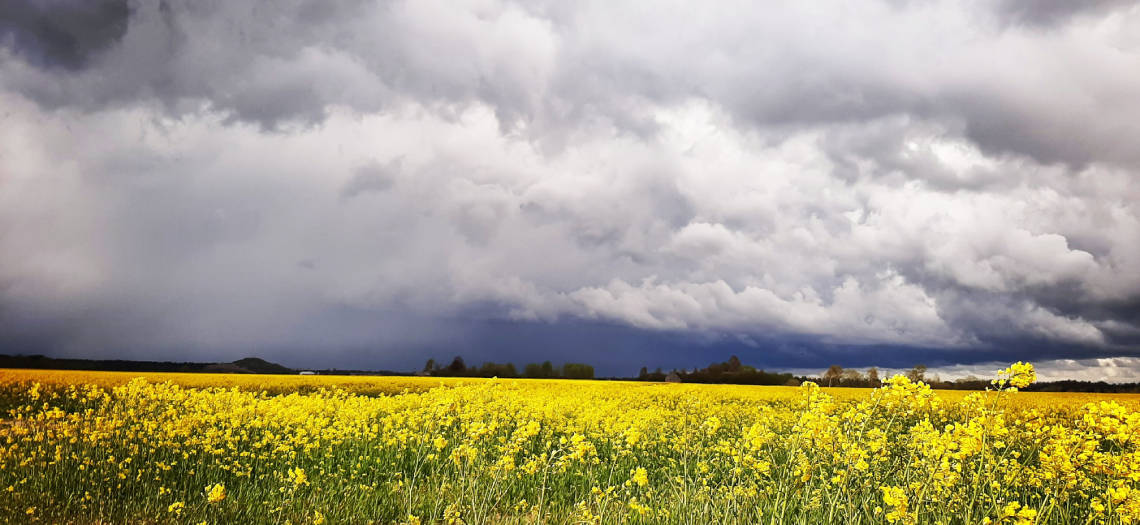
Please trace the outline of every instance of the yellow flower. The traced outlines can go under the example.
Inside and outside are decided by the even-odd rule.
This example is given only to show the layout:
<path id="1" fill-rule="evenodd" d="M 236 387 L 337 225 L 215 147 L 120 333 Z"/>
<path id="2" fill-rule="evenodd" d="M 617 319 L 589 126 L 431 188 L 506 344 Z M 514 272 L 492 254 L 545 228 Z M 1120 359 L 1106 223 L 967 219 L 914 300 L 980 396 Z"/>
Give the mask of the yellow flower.
<path id="1" fill-rule="evenodd" d="M 176 515 L 180 515 L 183 510 L 185 506 L 183 502 L 179 501 L 173 503 L 168 506 L 168 512 Z"/>
<path id="2" fill-rule="evenodd" d="M 639 515 L 645 515 L 649 513 L 652 509 L 648 506 L 640 503 L 636 498 L 631 498 L 628 504 L 631 510 L 635 511 Z"/>
<path id="3" fill-rule="evenodd" d="M 883 493 L 882 499 L 884 503 L 894 509 L 885 516 L 889 523 L 893 523 L 900 522 L 908 524 L 915 522 L 915 517 L 908 512 L 909 499 L 905 492 L 905 488 L 892 486 L 883 486 L 881 489 Z"/>
<path id="4" fill-rule="evenodd" d="M 643 487 L 647 486 L 649 482 L 648 480 L 647 471 L 642 467 L 636 467 L 631 473 L 631 480 L 635 482 L 638 486 Z"/>
<path id="5" fill-rule="evenodd" d="M 326 523 L 326 519 L 322 512 L 316 511 L 314 514 L 313 525 L 323 525 Z"/>
<path id="6" fill-rule="evenodd" d="M 999 385 L 1003 382 L 1007 382 L 1012 387 L 1018 389 L 1024 388 L 1035 382 L 1037 377 L 1035 370 L 1032 364 L 1018 361 L 1007 368 L 998 372 L 998 378 L 994 383 Z"/>
<path id="7" fill-rule="evenodd" d="M 206 488 L 207 501 L 211 504 L 217 503 L 223 501 L 226 497 L 226 492 L 224 484 L 220 483 L 216 483 Z"/>
<path id="8" fill-rule="evenodd" d="M 459 508 L 457 504 L 452 504 L 447 507 L 444 512 L 444 522 L 448 525 L 462 525 L 466 522 L 462 520 Z"/>
<path id="9" fill-rule="evenodd" d="M 1016 502 L 1009 502 L 1003 509 L 1000 516 L 1002 523 L 1006 522 L 1007 520 L 1015 525 L 1031 525 L 1036 522 L 1037 515 L 1037 511 L 1028 507 L 1022 507 L 1020 503 Z"/>
<path id="10" fill-rule="evenodd" d="M 289 480 L 295 488 L 308 484 L 307 476 L 304 470 L 298 467 L 289 469 L 287 474 Z"/>

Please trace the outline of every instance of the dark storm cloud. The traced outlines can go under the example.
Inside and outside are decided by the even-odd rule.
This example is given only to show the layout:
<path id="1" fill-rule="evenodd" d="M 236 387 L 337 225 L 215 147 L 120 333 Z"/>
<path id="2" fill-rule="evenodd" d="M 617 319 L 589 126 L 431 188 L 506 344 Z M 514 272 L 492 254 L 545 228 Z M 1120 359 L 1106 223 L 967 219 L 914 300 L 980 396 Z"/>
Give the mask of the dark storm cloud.
<path id="1" fill-rule="evenodd" d="M 126 32 L 130 13 L 127 0 L 1 0 L 0 8 L 0 42 L 6 42 L 17 55 L 40 67 L 74 70 L 84 67 L 97 55 L 118 43 Z"/>
<path id="2" fill-rule="evenodd" d="M 1129 355 L 1137 350 L 1140 247 L 1140 153 L 1133 138 L 1140 133 L 1140 8 L 1123 2 L 866 2 L 822 7 L 806 2 L 776 5 L 676 6 L 630 2 L 286 2 L 18 3 L 3 11 L 0 62 L 0 321 L 7 344 L 112 352 L 218 352 L 261 347 L 292 356 L 300 346 L 379 355 L 377 364 L 453 344 L 490 359 L 492 347 L 548 347 L 569 355 L 573 344 L 626 347 L 635 355 L 666 347 L 680 367 L 702 365 L 706 355 L 761 347 L 772 366 L 802 366 L 810 357 L 862 364 L 867 356 L 929 355 L 932 365 L 1011 358 Z M 570 336 L 570 326 L 627 330 L 608 343 Z"/>
<path id="3" fill-rule="evenodd" d="M 521 126 L 548 145 L 562 147 L 575 128 L 601 118 L 643 138 L 658 130 L 651 106 L 700 97 L 719 103 L 737 121 L 764 128 L 861 121 L 908 113 L 959 124 L 983 150 L 1029 155 L 1041 161 L 1083 165 L 1095 159 L 1136 164 L 1140 159 L 1126 138 L 1139 132 L 1135 121 L 1106 113 L 1122 104 L 1134 108 L 1135 74 L 1113 79 L 1109 67 L 1128 67 L 1116 57 L 1091 62 L 1086 43 L 1074 39 L 1067 54 L 1050 54 L 1045 47 L 1074 35 L 1021 33 L 1007 43 L 996 40 L 1017 29 L 988 28 L 977 20 L 986 13 L 941 13 L 930 3 L 908 3 L 896 8 L 870 3 L 858 12 L 819 13 L 805 8 L 697 11 L 664 8 L 644 11 L 636 4 L 582 7 L 581 11 L 493 2 L 471 12 L 423 3 L 339 3 L 334 6 L 298 0 L 289 2 L 145 3 L 135 6 L 126 35 L 124 21 L 108 24 L 108 14 L 125 16 L 128 9 L 45 5 L 33 10 L 49 20 L 87 20 L 70 12 L 93 14 L 91 23 L 79 23 L 94 36 L 36 37 L 37 42 L 67 41 L 85 57 L 121 40 L 100 70 L 81 75 L 10 70 L 8 85 L 48 104 L 97 108 L 104 104 L 154 97 L 176 112 L 196 111 L 202 101 L 239 119 L 273 129 L 285 122 L 319 123 L 331 105 L 346 105 L 361 111 L 383 110 L 411 99 L 451 112 L 453 104 L 483 103 L 493 107 L 504 130 Z M 1010 2 L 993 5 L 998 16 L 1044 24 L 1123 9 L 1124 3 Z M 14 34 L 38 34 L 34 17 L 20 15 L 9 23 Z M 916 28 L 933 23 L 938 30 L 909 48 L 899 41 L 917 36 Z M 835 28 L 815 39 L 810 28 L 823 26 Z M 974 33 L 974 40 L 954 41 L 954 34 Z M 877 27 L 872 38 L 855 27 Z M 975 44 L 992 38 L 994 49 Z"/>

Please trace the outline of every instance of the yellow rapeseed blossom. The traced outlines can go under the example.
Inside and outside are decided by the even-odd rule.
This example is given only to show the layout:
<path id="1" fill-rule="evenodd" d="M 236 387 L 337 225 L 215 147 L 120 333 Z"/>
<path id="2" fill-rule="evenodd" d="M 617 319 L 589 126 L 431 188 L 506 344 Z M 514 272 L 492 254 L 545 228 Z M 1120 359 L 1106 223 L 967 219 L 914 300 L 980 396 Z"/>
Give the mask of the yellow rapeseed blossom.
<path id="1" fill-rule="evenodd" d="M 643 487 L 647 486 L 649 482 L 648 480 L 647 471 L 642 467 L 636 467 L 631 474 L 631 480 L 635 482 L 638 486 Z"/>
<path id="2" fill-rule="evenodd" d="M 226 497 L 226 492 L 224 484 L 220 483 L 217 483 L 212 485 L 207 486 L 205 490 L 207 502 L 211 504 L 217 503 L 223 501 Z"/>
<path id="3" fill-rule="evenodd" d="M 902 487 L 886 486 L 881 487 L 883 503 L 891 509 L 885 517 L 889 523 L 914 523 L 914 517 L 908 513 L 909 498 Z"/>
<path id="4" fill-rule="evenodd" d="M 938 391 L 902 376 L 887 378 L 879 389 L 743 386 L 547 380 L 260 376 L 0 370 L 0 488 L 0 522 L 193 522 L 313 523 L 317 522 L 452 523 L 955 523 L 1140 525 L 1140 396 L 1017 392 L 1036 379 L 1032 365 L 1017 362 L 999 373 L 992 392 Z M 331 518 L 316 509 L 338 509 Z"/>
<path id="5" fill-rule="evenodd" d="M 290 468 L 287 473 L 288 479 L 291 485 L 295 488 L 308 484 L 308 479 L 303 468 Z"/>
<path id="6" fill-rule="evenodd" d="M 1007 368 L 998 372 L 998 378 L 994 384 L 1006 383 L 1010 386 L 1018 389 L 1027 387 L 1038 379 L 1033 365 L 1019 361 Z"/>

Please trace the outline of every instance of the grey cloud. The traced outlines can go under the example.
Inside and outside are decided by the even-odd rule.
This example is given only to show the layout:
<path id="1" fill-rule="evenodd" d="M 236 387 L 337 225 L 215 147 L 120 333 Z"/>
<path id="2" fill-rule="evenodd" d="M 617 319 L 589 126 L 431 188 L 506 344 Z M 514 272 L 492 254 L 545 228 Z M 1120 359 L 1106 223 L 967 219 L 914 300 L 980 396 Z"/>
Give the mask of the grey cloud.
<path id="1" fill-rule="evenodd" d="M 360 166 L 354 170 L 354 174 L 341 189 L 341 198 L 346 199 L 373 192 L 383 192 L 391 188 L 395 182 L 396 177 L 401 169 L 401 161 L 398 159 L 387 163 L 381 163 L 374 161 L 369 162 Z"/>
<path id="2" fill-rule="evenodd" d="M 119 42 L 127 30 L 130 11 L 127 0 L 3 0 L 0 5 L 0 42 L 6 42 L 16 54 L 41 67 L 75 70 L 85 67 L 98 55 Z"/>
<path id="3" fill-rule="evenodd" d="M 1079 21 L 1051 33 L 981 25 L 968 3 L 915 2 L 898 8 L 870 1 L 852 13 L 811 10 L 807 5 L 709 10 L 642 9 L 637 2 L 576 8 L 493 2 L 476 9 L 425 2 L 341 3 L 331 6 L 298 0 L 290 2 L 150 3 L 134 6 L 127 32 L 93 72 L 40 72 L 17 61 L 4 67 L 5 84 L 49 105 L 96 109 L 107 104 L 153 98 L 177 114 L 198 110 L 202 104 L 271 130 L 294 121 L 309 126 L 323 121 L 330 107 L 347 106 L 363 112 L 394 110 L 411 101 L 445 114 L 475 103 L 492 107 L 503 131 L 522 133 L 556 153 L 578 135 L 609 126 L 645 139 L 661 130 L 654 108 L 702 98 L 723 108 L 733 121 L 765 130 L 876 120 L 907 114 L 935 120 L 960 130 L 983 150 L 1081 166 L 1094 161 L 1136 165 L 1140 160 L 1127 138 L 1137 134 L 1133 93 L 1140 87 L 1137 67 L 1117 50 L 1136 50 L 1125 34 L 1097 33 Z M 1010 2 L 992 6 L 993 11 L 1026 20 L 1055 20 L 1082 11 L 1064 2 Z M 1055 45 L 1067 45 L 1065 53 L 1048 51 Z M 1126 26 L 1138 15 L 1122 14 Z"/>
<path id="4" fill-rule="evenodd" d="M 1071 2 L 1063 0 L 1001 0 L 996 3 L 995 10 L 1003 21 L 1010 23 L 1025 24 L 1036 26 L 1052 26 L 1066 22 L 1076 16 L 1101 14 L 1108 11 L 1125 6 L 1136 6 L 1135 0 L 1098 0 L 1079 2 Z"/>

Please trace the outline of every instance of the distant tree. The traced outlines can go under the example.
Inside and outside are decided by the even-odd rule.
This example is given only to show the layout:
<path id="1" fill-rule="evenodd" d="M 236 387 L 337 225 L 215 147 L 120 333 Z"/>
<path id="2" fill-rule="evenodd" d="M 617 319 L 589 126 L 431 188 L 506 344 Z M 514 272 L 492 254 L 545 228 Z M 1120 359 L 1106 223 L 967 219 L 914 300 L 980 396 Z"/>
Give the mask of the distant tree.
<path id="1" fill-rule="evenodd" d="M 559 375 L 550 361 L 546 361 L 540 364 L 532 363 L 525 365 L 523 373 L 524 377 L 533 378 L 555 378 Z"/>
<path id="2" fill-rule="evenodd" d="M 456 356 L 451 363 L 447 368 L 448 373 L 455 374 L 461 374 L 466 372 L 466 366 L 461 356 Z"/>
<path id="3" fill-rule="evenodd" d="M 832 386 L 833 381 L 839 380 L 842 376 L 843 372 L 843 368 L 839 365 L 831 365 L 827 371 L 823 375 L 823 379 L 828 380 L 828 387 Z"/>
<path id="4" fill-rule="evenodd" d="M 923 364 L 918 364 L 905 374 L 912 382 L 917 382 L 925 380 L 925 375 L 927 370 L 927 366 Z"/>
<path id="5" fill-rule="evenodd" d="M 562 368 L 562 376 L 571 379 L 592 379 L 594 376 L 594 370 L 592 366 L 586 364 L 574 363 L 565 363 Z"/>
<path id="6" fill-rule="evenodd" d="M 518 377 L 519 375 L 517 369 L 513 363 L 507 363 L 505 366 L 505 372 L 501 377 Z"/>
<path id="7" fill-rule="evenodd" d="M 435 369 L 436 365 L 434 358 L 429 358 L 426 363 L 423 369 L 424 372 L 431 372 Z"/>
<path id="8" fill-rule="evenodd" d="M 500 375 L 500 371 L 502 368 L 502 366 L 496 363 L 492 362 L 484 362 L 480 367 L 478 371 L 478 375 L 484 377 L 496 377 Z"/>
<path id="9" fill-rule="evenodd" d="M 856 369 L 844 369 L 842 374 L 841 383 L 845 383 L 851 386 L 860 386 L 864 381 L 864 376 Z"/>
<path id="10" fill-rule="evenodd" d="M 881 383 L 879 375 L 879 371 L 877 367 L 872 366 L 868 369 L 867 374 L 867 379 L 872 387 L 878 387 Z"/>
<path id="11" fill-rule="evenodd" d="M 741 370 L 742 365 L 740 359 L 736 355 L 732 355 L 727 363 L 727 367 L 726 367 L 729 372 L 737 372 Z"/>
<path id="12" fill-rule="evenodd" d="M 647 377 L 649 373 L 647 367 L 642 366 L 640 370 L 638 376 L 638 378 L 643 380 L 647 379 Z"/>

